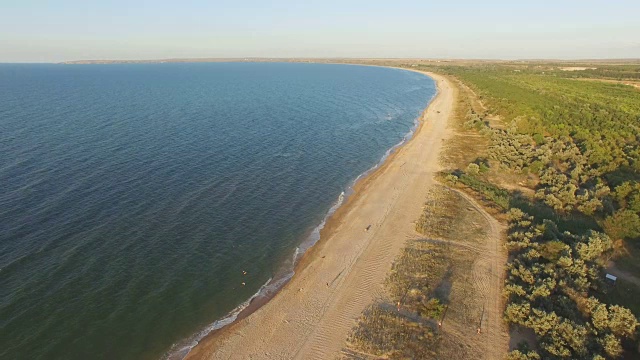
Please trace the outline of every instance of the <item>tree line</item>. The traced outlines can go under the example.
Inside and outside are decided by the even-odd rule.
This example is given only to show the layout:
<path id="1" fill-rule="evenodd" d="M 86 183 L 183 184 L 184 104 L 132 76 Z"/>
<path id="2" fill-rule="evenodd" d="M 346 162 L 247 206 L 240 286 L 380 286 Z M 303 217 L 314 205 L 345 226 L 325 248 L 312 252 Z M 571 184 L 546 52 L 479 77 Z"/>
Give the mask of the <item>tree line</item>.
<path id="1" fill-rule="evenodd" d="M 487 159 L 478 159 L 464 168 L 450 173 L 444 178 L 453 183 L 465 185 L 508 212 L 509 233 L 506 245 L 510 254 L 505 286 L 506 307 L 505 320 L 510 324 L 532 329 L 536 334 L 538 350 L 523 348 L 509 353 L 509 359 L 613 359 L 621 356 L 624 344 L 635 338 L 639 324 L 636 316 L 626 307 L 603 303 L 598 295 L 607 289 L 603 281 L 604 266 L 613 253 L 614 241 L 625 241 L 636 246 L 640 241 L 640 91 L 628 86 L 603 82 L 573 80 L 568 72 L 559 73 L 539 65 L 523 66 L 482 64 L 473 66 L 440 66 L 427 69 L 455 76 L 473 90 L 487 108 L 482 114 L 469 109 L 465 126 L 476 129 L 492 139 Z M 493 167 L 520 174 L 531 180 L 534 195 L 530 198 L 515 194 L 491 183 L 486 175 Z M 626 79 L 640 75 L 640 67 L 626 66 L 615 73 Z M 487 117 L 498 114 L 507 126 L 491 128 Z M 603 79 L 617 71 L 607 68 L 593 76 Z"/>

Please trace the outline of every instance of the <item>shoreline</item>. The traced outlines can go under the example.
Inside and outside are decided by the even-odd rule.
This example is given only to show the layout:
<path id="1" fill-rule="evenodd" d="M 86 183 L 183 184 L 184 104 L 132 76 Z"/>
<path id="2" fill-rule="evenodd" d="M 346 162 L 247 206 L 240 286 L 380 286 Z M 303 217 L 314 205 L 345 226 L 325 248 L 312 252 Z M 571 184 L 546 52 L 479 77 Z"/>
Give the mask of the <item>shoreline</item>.
<path id="1" fill-rule="evenodd" d="M 351 193 L 347 195 L 342 203 L 336 202 L 337 207 L 333 213 L 328 212 L 324 224 L 320 224 L 319 239 L 312 242 L 295 263 L 293 277 L 284 278 L 284 282 L 266 294 L 258 294 L 250 299 L 231 322 L 211 331 L 200 339 L 196 345 L 190 348 L 188 352 L 174 353 L 179 358 L 191 359 L 217 357 L 214 352 L 216 343 L 222 341 L 239 327 L 254 314 L 260 314 L 273 302 L 287 293 L 295 292 L 294 283 L 304 282 L 303 273 L 317 262 L 325 258 L 320 253 L 328 247 L 331 239 L 344 223 L 344 218 L 356 208 L 355 204 L 367 197 L 368 190 L 377 179 L 389 171 L 390 167 L 397 164 L 397 157 L 423 133 L 430 117 L 429 112 L 437 101 L 442 98 L 442 82 L 446 85 L 447 80 L 441 76 L 435 74 L 409 69 L 384 66 L 390 68 L 420 73 L 431 78 L 436 86 L 436 93 L 429 101 L 426 107 L 418 118 L 417 123 L 401 142 L 389 149 L 388 153 L 373 167 L 356 178 L 350 187 Z M 259 324 L 266 329 L 270 328 L 269 324 Z M 330 282 L 326 282 L 326 287 L 330 288 Z M 386 273 L 391 267 L 386 267 L 384 273 Z M 313 285 L 322 289 L 323 285 Z M 449 115 L 445 114 L 445 123 Z M 416 219 L 408 219 L 411 223 Z M 339 274 L 333 281 L 338 280 Z"/>
<path id="2" fill-rule="evenodd" d="M 350 200 L 359 193 L 368 180 L 390 162 L 397 152 L 418 134 L 423 123 L 426 112 L 433 101 L 437 98 L 439 91 L 437 81 L 426 72 L 398 67 L 363 64 L 335 63 L 335 65 L 369 66 L 415 72 L 433 79 L 436 90 L 434 94 L 428 101 L 426 106 L 414 120 L 414 124 L 401 141 L 389 148 L 376 164 L 362 173 L 352 180 L 327 212 L 322 220 L 304 239 L 296 248 L 292 258 L 292 267 L 289 271 L 276 274 L 260 287 L 258 291 L 248 299 L 239 305 L 227 314 L 191 336 L 176 343 L 162 356 L 161 360 L 179 360 L 186 359 L 193 349 L 204 341 L 254 313 L 276 296 L 292 279 L 302 268 L 303 261 L 315 246 L 325 238 L 325 230 L 335 216 L 339 216 L 338 212 L 349 204 Z"/>

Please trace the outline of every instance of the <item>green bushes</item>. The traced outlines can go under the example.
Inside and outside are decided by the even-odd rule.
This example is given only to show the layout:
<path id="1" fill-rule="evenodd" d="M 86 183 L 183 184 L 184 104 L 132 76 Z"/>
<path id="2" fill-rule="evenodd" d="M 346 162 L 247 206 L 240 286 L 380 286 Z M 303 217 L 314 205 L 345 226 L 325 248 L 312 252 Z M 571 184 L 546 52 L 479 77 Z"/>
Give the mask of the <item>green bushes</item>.
<path id="1" fill-rule="evenodd" d="M 517 120 L 519 132 L 533 136 L 536 143 L 541 144 L 545 137 L 561 138 L 568 137 L 588 153 L 589 164 L 611 171 L 621 166 L 637 166 L 639 159 L 638 153 L 640 134 L 640 95 L 633 88 L 598 82 L 580 82 L 535 74 L 512 74 L 501 69 L 477 67 L 451 69 L 454 74 L 474 89 L 483 99 L 488 106 L 508 122 Z"/>
<path id="2" fill-rule="evenodd" d="M 522 352 L 519 350 L 514 350 L 507 355 L 506 360 L 540 360 L 540 356 L 534 351 Z"/>
<path id="3" fill-rule="evenodd" d="M 507 248 L 511 255 L 504 292 L 508 302 L 504 314 L 506 322 L 533 329 L 536 334 L 539 350 L 519 349 L 510 353 L 507 359 L 612 359 L 621 356 L 623 340 L 635 337 L 639 321 L 628 308 L 601 303 L 603 266 L 612 254 L 612 239 L 634 240 L 640 237 L 640 93 L 628 87 L 596 82 L 582 82 L 550 76 L 528 69 L 516 74 L 508 66 L 450 67 L 446 69 L 472 88 L 492 113 L 499 115 L 509 125 L 505 128 L 491 128 L 479 114 L 469 113 L 466 125 L 490 137 L 489 158 L 503 169 L 532 176 L 537 182 L 532 202 L 518 198 L 482 179 L 479 163 L 471 164 L 463 171 L 454 172 L 446 178 L 468 186 L 505 210 L 516 206 L 522 209 L 548 209 L 531 216 L 521 210 L 511 209 L 508 214 L 510 227 Z M 580 229 L 580 234 L 561 231 L 554 220 L 579 218 L 591 219 L 590 226 Z M 598 223 L 607 234 L 596 231 Z"/>
<path id="4" fill-rule="evenodd" d="M 593 359 L 595 355 L 604 358 L 617 358 L 622 352 L 621 341 L 634 336 L 639 323 L 631 311 L 621 306 L 603 304 L 593 296 L 599 288 L 603 265 L 612 248 L 611 240 L 605 234 L 594 232 L 579 236 L 566 232 L 560 233 L 554 223 L 548 220 L 536 223 L 534 218 L 517 209 L 513 209 L 508 213 L 510 226 L 507 246 L 513 259 L 508 265 L 505 295 L 508 304 L 505 310 L 505 321 L 533 329 L 539 341 L 540 356 L 545 359 Z M 509 358 L 518 359 L 536 358 L 535 352 L 523 353 L 518 351 L 511 353 Z"/>
<path id="5" fill-rule="evenodd" d="M 613 239 L 635 240 L 640 238 L 640 102 L 640 92 L 630 87 L 595 81 L 578 81 L 566 78 L 587 74 L 627 78 L 640 77 L 638 66 L 610 66 L 573 73 L 557 70 L 554 64 L 517 65 L 518 72 L 514 72 L 515 65 L 492 65 L 448 66 L 439 69 L 457 77 L 474 90 L 493 113 L 500 115 L 509 126 L 505 129 L 489 128 L 482 115 L 472 112 L 467 115 L 466 127 L 477 129 L 491 138 L 489 157 L 502 168 L 518 173 L 536 175 L 538 180 L 535 198 L 562 216 L 581 213 L 596 220 Z M 472 178 L 488 169 L 469 165 L 465 172 L 469 178 L 463 179 L 464 175 L 455 179 L 483 193 L 488 190 Z M 498 204 L 505 209 L 505 200 L 497 196 Z M 491 200 L 496 194 L 490 189 L 486 195 Z"/>
<path id="6" fill-rule="evenodd" d="M 551 76 L 542 72 L 530 71 L 515 74 L 509 66 L 486 66 L 450 67 L 439 68 L 457 77 L 472 88 L 483 100 L 488 107 L 508 122 L 517 120 L 519 132 L 534 136 L 536 143 L 541 144 L 546 137 L 560 138 L 567 137 L 589 153 L 590 164 L 612 170 L 620 166 L 637 164 L 639 159 L 638 152 L 640 133 L 640 93 L 631 87 L 601 82 L 585 82 Z M 559 75 L 566 76 L 567 72 L 558 72 Z M 635 76 L 640 77 L 640 73 L 634 72 Z M 582 76 L 588 72 L 579 72 Z"/>
<path id="7" fill-rule="evenodd" d="M 613 240 L 640 240 L 640 92 L 628 86 L 594 81 L 576 81 L 570 77 L 582 77 L 640 79 L 640 66 L 607 66 L 570 73 L 562 71 L 552 64 L 482 64 L 467 66 L 446 66 L 437 68 L 458 78 L 475 92 L 492 115 L 499 115 L 507 128 L 491 128 L 483 115 L 468 113 L 465 128 L 478 130 L 490 138 L 489 159 L 502 169 L 528 175 L 528 184 L 533 184 L 534 196 L 530 199 L 512 195 L 485 180 L 479 167 L 472 166 L 447 174 L 446 179 L 455 184 L 464 184 L 505 210 L 516 207 L 508 212 L 510 229 L 506 247 L 511 254 L 504 291 L 507 303 L 504 315 L 507 322 L 535 330 L 539 351 L 521 348 L 508 354 L 508 359 L 612 359 L 621 356 L 623 342 L 636 336 L 639 321 L 629 309 L 600 302 L 598 298 L 619 301 L 621 296 L 608 297 L 602 284 L 603 266 L 612 254 Z M 637 310 L 636 302 L 626 295 L 625 300 Z"/>
<path id="8" fill-rule="evenodd" d="M 603 223 L 603 227 L 607 233 L 617 239 L 632 239 L 640 237 L 640 217 L 636 212 L 629 210 L 621 210 L 606 218 Z"/>
<path id="9" fill-rule="evenodd" d="M 454 179 L 455 181 L 463 184 L 469 187 L 475 191 L 481 194 L 488 200 L 492 201 L 503 209 L 507 210 L 510 206 L 511 197 L 508 191 L 505 190 L 488 182 L 484 181 L 477 177 L 469 174 L 462 174 Z M 451 176 L 446 178 L 450 180 L 454 180 Z"/>

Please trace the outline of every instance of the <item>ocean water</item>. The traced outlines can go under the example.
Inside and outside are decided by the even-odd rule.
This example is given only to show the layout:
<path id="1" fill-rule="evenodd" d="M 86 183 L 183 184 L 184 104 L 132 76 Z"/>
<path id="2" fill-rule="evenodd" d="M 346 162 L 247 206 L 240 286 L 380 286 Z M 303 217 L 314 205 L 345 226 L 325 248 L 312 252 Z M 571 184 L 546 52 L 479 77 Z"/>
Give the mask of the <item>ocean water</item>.
<path id="1" fill-rule="evenodd" d="M 418 116 L 435 94 L 434 81 L 420 74 L 395 69 L 342 65 L 257 63 L 216 63 L 208 64 L 36 65 L 9 64 L 0 66 L 0 359 L 139 359 L 178 358 L 204 333 L 233 319 L 233 311 L 257 293 L 271 291 L 291 274 L 294 255 L 314 242 L 320 224 L 358 176 L 375 166 L 388 151 L 409 135 Z"/>

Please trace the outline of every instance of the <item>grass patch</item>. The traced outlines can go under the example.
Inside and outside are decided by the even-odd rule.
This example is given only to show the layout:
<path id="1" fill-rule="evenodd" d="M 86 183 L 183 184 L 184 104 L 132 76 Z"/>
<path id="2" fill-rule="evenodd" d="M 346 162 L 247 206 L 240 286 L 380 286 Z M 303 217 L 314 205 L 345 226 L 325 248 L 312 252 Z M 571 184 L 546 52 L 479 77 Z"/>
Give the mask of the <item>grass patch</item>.
<path id="1" fill-rule="evenodd" d="M 370 307 L 360 319 L 358 326 L 349 337 L 348 342 L 350 346 L 368 354 L 394 359 L 437 359 L 436 349 L 438 341 L 438 336 L 430 326 L 421 322 L 401 314 L 380 304 L 376 304 Z"/>
<path id="2" fill-rule="evenodd" d="M 441 303 L 447 303 L 448 299 L 445 294 L 438 294 L 438 285 L 443 281 L 447 281 L 447 271 L 450 266 L 450 259 L 444 248 L 427 242 L 414 241 L 405 249 L 393 265 L 391 272 L 387 279 L 386 284 L 392 303 L 401 305 L 404 310 L 418 314 L 423 317 L 432 318 L 439 316 L 439 314 L 433 314 L 427 310 L 433 305 L 432 300 L 436 299 Z"/>
<path id="3" fill-rule="evenodd" d="M 393 359 L 435 359 L 439 338 L 435 331 L 436 324 L 443 312 L 446 299 L 440 289 L 442 282 L 446 280 L 450 262 L 449 255 L 438 245 L 414 240 L 405 248 L 400 256 L 394 263 L 391 271 L 385 283 L 389 296 L 386 300 L 370 306 L 362 315 L 347 341 L 347 348 L 343 352 L 343 358 L 362 358 L 362 354 L 386 357 Z"/>
<path id="4" fill-rule="evenodd" d="M 466 199 L 456 191 L 443 186 L 437 186 L 435 190 L 431 192 L 425 205 L 421 216 L 415 224 L 417 232 L 433 239 L 444 239 L 456 241 L 467 242 L 471 240 L 483 240 L 479 235 L 485 235 L 484 226 L 486 221 L 481 215 L 472 208 Z M 465 224 L 465 226 L 460 226 L 460 224 Z"/>
<path id="5" fill-rule="evenodd" d="M 415 224 L 423 223 L 421 234 L 427 237 L 410 240 L 394 263 L 385 283 L 388 297 L 373 305 L 364 313 L 348 338 L 347 346 L 342 353 L 342 358 L 357 359 L 389 358 L 396 359 L 467 358 L 478 349 L 474 341 L 479 320 L 482 315 L 483 305 L 474 281 L 474 264 L 478 256 L 473 247 L 485 240 L 487 223 L 480 213 L 462 196 L 457 191 L 438 185 L 430 194 L 420 221 Z M 424 226 L 431 217 L 435 221 L 431 226 Z M 461 340 L 461 333 L 469 340 Z M 442 328 L 438 328 L 438 323 L 444 324 Z"/>
<path id="6" fill-rule="evenodd" d="M 616 286 L 608 286 L 605 292 L 600 293 L 598 297 L 600 300 L 606 303 L 624 306 L 630 309 L 635 314 L 640 314 L 640 293 L 640 289 L 634 284 L 620 278 L 619 277 L 615 285 Z"/>
<path id="7" fill-rule="evenodd" d="M 469 187 L 475 191 L 483 195 L 484 199 L 492 202 L 504 210 L 509 209 L 511 201 L 511 195 L 508 191 L 488 182 L 482 180 L 474 176 L 466 174 L 461 174 L 458 178 L 459 182 Z"/>
<path id="8" fill-rule="evenodd" d="M 640 277 L 640 261 L 637 260 L 640 259 L 640 249 L 634 244 L 625 243 L 621 250 L 620 249 L 620 254 L 616 257 L 615 262 L 618 267 L 622 270 L 633 274 Z M 638 314 L 640 315 L 640 311 Z"/>

